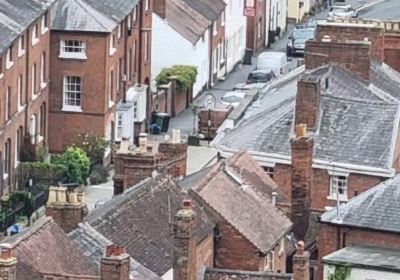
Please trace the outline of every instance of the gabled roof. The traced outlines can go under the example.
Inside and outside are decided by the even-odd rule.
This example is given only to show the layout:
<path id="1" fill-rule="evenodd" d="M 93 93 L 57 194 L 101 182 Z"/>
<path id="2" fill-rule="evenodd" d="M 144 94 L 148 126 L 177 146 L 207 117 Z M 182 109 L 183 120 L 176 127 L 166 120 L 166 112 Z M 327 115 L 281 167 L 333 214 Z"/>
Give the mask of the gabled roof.
<path id="1" fill-rule="evenodd" d="M 27 29 L 30 25 L 42 15 L 43 15 L 56 0 L 0 0 L 0 54 L 4 52 L 20 35 L 23 31 Z"/>
<path id="2" fill-rule="evenodd" d="M 315 142 L 314 149 L 314 161 L 338 163 L 353 166 L 367 167 L 371 169 L 384 170 L 391 177 L 394 153 L 395 141 L 399 124 L 399 105 L 397 101 L 391 98 L 389 94 L 380 89 L 360 82 L 354 76 L 334 65 L 313 71 L 324 77 L 329 77 L 329 88 L 321 87 L 320 111 L 318 127 L 313 136 Z M 290 164 L 290 157 L 291 153 L 290 140 L 293 136 L 294 129 L 295 93 L 295 86 L 292 95 L 273 108 L 269 108 L 249 117 L 235 128 L 227 131 L 213 143 L 220 150 L 233 152 L 244 149 L 259 156 L 263 155 L 267 158 L 279 158 Z M 264 97 L 266 103 L 271 98 L 269 94 Z M 279 94 L 280 89 L 276 89 L 275 96 Z"/>
<path id="3" fill-rule="evenodd" d="M 11 245 L 17 259 L 17 280 L 43 280 L 42 274 L 74 275 L 87 276 L 99 276 L 98 268 L 94 262 L 83 254 L 79 248 L 51 218 L 42 218 L 24 232 L 2 241 Z"/>
<path id="4" fill-rule="evenodd" d="M 255 163 L 247 153 L 242 152 L 233 157 L 230 161 L 217 163 L 205 176 L 191 187 L 191 190 L 197 194 L 193 197 L 199 200 L 205 207 L 209 207 L 241 233 L 246 238 L 262 253 L 268 253 L 292 227 L 292 223 L 282 212 L 272 205 L 270 193 L 278 188 L 274 182 L 265 174 L 261 175 L 264 171 Z M 247 164 L 239 163 L 240 159 L 250 162 Z"/>
<path id="5" fill-rule="evenodd" d="M 200 280 L 289 280 L 293 279 L 292 274 L 280 273 L 263 272 L 253 271 L 229 270 L 225 269 L 211 268 L 206 268 L 201 275 Z"/>
<path id="6" fill-rule="evenodd" d="M 385 181 L 353 198 L 346 204 L 339 207 L 339 216 L 338 218 L 336 208 L 326 212 L 322 215 L 320 221 L 324 223 L 362 228 L 383 231 L 400 233 L 400 221 L 399 217 L 400 209 L 400 174 L 391 179 Z"/>
<path id="7" fill-rule="evenodd" d="M 88 222 L 94 229 L 115 244 L 126 247 L 127 252 L 136 260 L 160 276 L 172 268 L 172 258 L 174 242 L 173 237 L 170 232 L 170 225 L 173 220 L 174 216 L 181 207 L 182 197 L 181 190 L 175 183 L 167 177 L 159 177 L 155 179 L 150 178 L 129 189 L 125 193 L 114 197 L 103 205 L 89 213 Z M 196 241 L 200 242 L 209 235 L 213 231 L 214 225 L 200 207 L 195 202 L 194 209 L 197 215 Z"/>
<path id="8" fill-rule="evenodd" d="M 224 1 L 222 0 L 182 0 L 184 1 L 196 11 L 202 15 L 209 20 L 213 22 L 218 19 L 220 15 L 225 9 L 226 5 Z"/>
<path id="9" fill-rule="evenodd" d="M 168 25 L 185 38 L 193 44 L 194 44 L 203 36 L 205 32 L 212 23 L 211 21 L 195 10 L 190 6 L 183 0 L 170 0 L 166 2 L 166 16 L 165 20 Z"/>
<path id="10" fill-rule="evenodd" d="M 77 31 L 98 32 L 105 32 L 107 33 L 112 31 L 118 23 L 99 12 L 91 6 L 87 4 L 85 0 L 58 0 L 52 9 L 51 17 L 52 21 L 51 28 L 54 30 Z"/>
<path id="11" fill-rule="evenodd" d="M 69 236 L 77 245 L 83 253 L 86 256 L 93 260 L 93 262 L 97 264 L 98 267 L 100 267 L 101 259 L 105 251 L 107 246 L 113 244 L 113 243 L 98 232 L 85 222 L 80 224 L 78 228 L 70 233 Z M 130 279 L 145 280 L 161 280 L 161 278 L 153 272 L 141 264 L 131 257 L 130 260 Z"/>
<path id="12" fill-rule="evenodd" d="M 121 21 L 125 19 L 128 15 L 138 3 L 138 0 L 59 0 L 57 4 L 52 9 L 52 21 L 51 28 L 55 30 L 76 31 L 99 32 L 103 32 L 110 33 Z"/>

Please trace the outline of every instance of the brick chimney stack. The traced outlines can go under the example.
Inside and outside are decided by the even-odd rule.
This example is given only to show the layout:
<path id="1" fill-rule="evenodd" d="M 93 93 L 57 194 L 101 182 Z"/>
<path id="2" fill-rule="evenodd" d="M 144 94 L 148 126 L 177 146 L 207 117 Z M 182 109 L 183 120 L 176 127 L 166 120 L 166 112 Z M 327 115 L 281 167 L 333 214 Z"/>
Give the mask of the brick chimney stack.
<path id="1" fill-rule="evenodd" d="M 187 154 L 188 146 L 186 141 L 182 141 L 181 136 L 181 131 L 178 129 L 172 129 L 172 139 L 169 141 L 164 141 L 160 143 L 158 149 L 160 164 L 166 169 L 167 173 L 172 175 L 174 177 L 182 177 L 186 176 L 187 158 Z"/>
<path id="2" fill-rule="evenodd" d="M 195 240 L 196 218 L 196 214 L 193 210 L 191 200 L 185 199 L 182 204 L 182 209 L 175 215 L 174 228 L 173 232 L 174 236 L 173 274 L 173 280 L 196 280 L 196 249 Z"/>
<path id="3" fill-rule="evenodd" d="M 306 69 L 314 69 L 321 66 L 334 63 L 340 66 L 361 79 L 369 81 L 370 79 L 371 51 L 371 42 L 367 41 L 332 41 L 329 36 L 325 35 L 321 40 L 310 40 L 306 42 L 305 57 L 305 65 Z"/>
<path id="4" fill-rule="evenodd" d="M 46 204 L 46 215 L 52 217 L 55 222 L 67 233 L 77 228 L 78 224 L 84 221 L 88 213 L 88 208 L 84 201 L 84 196 L 83 192 L 68 191 L 67 187 L 49 187 L 49 193 L 48 200 Z"/>
<path id="5" fill-rule="evenodd" d="M 302 124 L 296 126 L 296 137 L 291 140 L 292 173 L 291 194 L 291 202 L 292 206 L 291 219 L 294 225 L 293 230 L 297 240 L 304 240 L 308 228 L 311 199 L 311 191 L 313 182 L 312 169 L 313 150 L 314 142 L 313 138 L 307 135 L 306 125 Z"/>
<path id="6" fill-rule="evenodd" d="M 16 280 L 16 270 L 17 260 L 16 258 L 12 256 L 12 250 L 10 245 L 8 244 L 1 244 L 0 247 L 0 280 Z"/>
<path id="7" fill-rule="evenodd" d="M 100 276 L 100 280 L 129 280 L 130 268 L 130 256 L 126 253 L 125 248 L 113 245 L 109 245 L 106 249 L 105 255 L 102 257 L 101 261 Z"/>
<path id="8" fill-rule="evenodd" d="M 307 129 L 316 129 L 318 125 L 319 116 L 320 110 L 320 78 L 316 76 L 310 74 L 306 74 L 298 81 L 297 90 L 296 100 L 295 117 L 295 125 L 304 124 L 307 126 Z"/>
<path id="9" fill-rule="evenodd" d="M 158 14 L 161 18 L 165 19 L 166 17 L 167 4 L 167 0 L 153 0 L 153 8 L 154 12 Z"/>
<path id="10" fill-rule="evenodd" d="M 296 248 L 296 252 L 292 259 L 293 267 L 293 280 L 309 280 L 310 278 L 310 265 L 309 261 L 310 259 L 310 255 L 308 251 L 305 251 L 304 245 L 304 241 L 299 241 L 297 244 Z"/>

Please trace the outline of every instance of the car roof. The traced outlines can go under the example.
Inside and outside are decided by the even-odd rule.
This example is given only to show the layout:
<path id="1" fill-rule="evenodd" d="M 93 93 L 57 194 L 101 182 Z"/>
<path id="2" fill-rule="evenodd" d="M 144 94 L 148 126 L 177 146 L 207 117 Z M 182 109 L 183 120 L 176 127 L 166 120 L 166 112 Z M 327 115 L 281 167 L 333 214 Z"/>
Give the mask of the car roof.
<path id="1" fill-rule="evenodd" d="M 330 8 L 349 8 L 353 7 L 349 4 L 344 4 L 342 5 L 335 5 Z"/>
<path id="2" fill-rule="evenodd" d="M 254 70 L 249 73 L 251 74 L 255 73 L 254 74 L 264 73 L 268 74 L 274 71 L 271 69 L 256 69 L 258 70 Z"/>

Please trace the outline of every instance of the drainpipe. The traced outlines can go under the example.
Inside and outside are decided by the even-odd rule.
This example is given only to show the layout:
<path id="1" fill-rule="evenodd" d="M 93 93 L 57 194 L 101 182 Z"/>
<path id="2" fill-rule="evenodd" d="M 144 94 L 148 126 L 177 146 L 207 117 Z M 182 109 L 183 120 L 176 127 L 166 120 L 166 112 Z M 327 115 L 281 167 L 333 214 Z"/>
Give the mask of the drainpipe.
<path id="1" fill-rule="evenodd" d="M 30 71 L 29 62 L 29 58 L 31 42 L 29 38 L 31 38 L 29 28 L 27 28 L 26 31 L 25 52 L 25 59 L 26 63 L 25 72 L 25 106 L 26 104 L 25 111 L 24 129 L 25 131 L 23 138 L 24 138 L 28 130 L 28 111 L 29 105 L 28 107 L 29 87 L 29 69 Z M 24 139 L 21 139 L 21 143 L 23 143 Z M 49 35 L 49 40 L 51 40 L 51 38 Z"/>
<path id="2" fill-rule="evenodd" d="M 126 21 L 124 25 L 124 68 L 123 90 L 122 97 L 122 102 L 125 103 L 126 103 L 126 97 L 127 83 L 129 79 L 127 75 L 128 63 L 129 63 L 127 53 L 128 55 L 128 22 Z M 131 26 L 132 29 L 132 24 Z M 132 23 L 132 19 L 131 22 Z"/>
<path id="3" fill-rule="evenodd" d="M 213 22 L 211 26 L 209 29 L 209 54 L 210 58 L 209 63 L 209 84 L 208 88 L 211 88 L 213 73 L 213 37 L 213 24 L 214 24 Z"/>
<path id="4" fill-rule="evenodd" d="M 143 0 L 139 2 L 137 8 L 139 8 L 139 35 L 138 46 L 139 44 L 138 55 L 139 60 L 138 67 L 138 83 L 141 84 L 142 84 L 143 79 L 142 74 L 142 61 L 143 63 L 142 57 L 143 39 L 142 40 L 143 30 L 142 32 L 144 22 L 143 17 L 145 13 L 143 10 Z"/>

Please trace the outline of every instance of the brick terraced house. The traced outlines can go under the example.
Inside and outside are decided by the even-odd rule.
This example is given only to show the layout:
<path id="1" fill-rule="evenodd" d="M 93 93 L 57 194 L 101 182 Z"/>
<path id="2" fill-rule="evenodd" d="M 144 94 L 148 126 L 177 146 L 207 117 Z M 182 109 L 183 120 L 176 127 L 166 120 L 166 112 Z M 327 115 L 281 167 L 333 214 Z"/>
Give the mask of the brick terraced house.
<path id="1" fill-rule="evenodd" d="M 119 1 L 103 0 L 59 0 L 52 9 L 51 26 L 52 31 L 51 40 L 52 49 L 51 58 L 51 93 L 49 103 L 51 108 L 49 112 L 51 119 L 49 141 L 50 151 L 55 152 L 61 152 L 69 145 L 73 144 L 77 140 L 78 134 L 90 132 L 103 137 L 112 142 L 127 136 L 132 143 L 135 136 L 146 127 L 146 121 L 152 105 L 152 97 L 150 93 L 151 33 L 152 0 Z"/>
<path id="2" fill-rule="evenodd" d="M 353 269 L 352 276 L 363 271 L 355 271 L 360 267 L 370 270 L 368 274 L 373 279 L 397 279 L 399 276 L 399 263 L 398 253 L 400 249 L 400 222 L 398 216 L 400 209 L 400 175 L 397 176 L 377 185 L 365 192 L 352 199 L 345 205 L 340 205 L 339 210 L 334 209 L 323 214 L 320 219 L 321 225 L 318 242 L 319 254 L 319 280 L 325 279 L 322 272 L 323 263 L 330 264 L 340 264 L 340 259 L 346 261 Z"/>
<path id="3" fill-rule="evenodd" d="M 50 6 L 55 2 L 51 0 L 0 0 L 0 97 L 0 149 L 1 153 L 0 184 L 0 195 L 11 190 L 14 182 L 14 171 L 20 160 L 20 152 L 25 136 L 31 137 L 29 141 L 37 147 L 48 147 L 48 102 L 49 88 L 50 34 L 49 30 L 50 22 Z"/>

